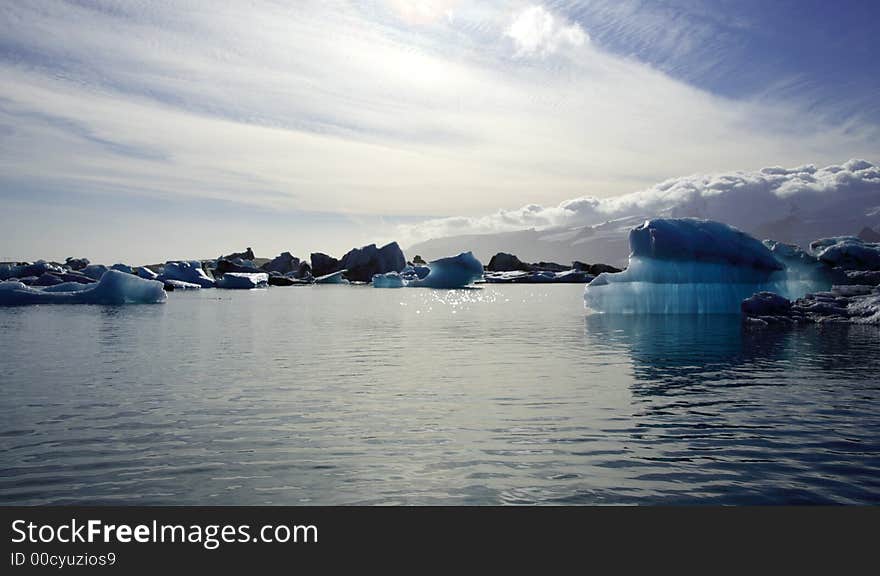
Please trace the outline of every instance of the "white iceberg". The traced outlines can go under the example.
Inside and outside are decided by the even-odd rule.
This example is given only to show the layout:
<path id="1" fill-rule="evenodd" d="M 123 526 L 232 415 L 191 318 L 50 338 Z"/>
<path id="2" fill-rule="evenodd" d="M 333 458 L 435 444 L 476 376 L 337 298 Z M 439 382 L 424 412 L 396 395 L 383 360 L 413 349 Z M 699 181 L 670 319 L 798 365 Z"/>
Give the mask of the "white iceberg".
<path id="1" fill-rule="evenodd" d="M 754 293 L 765 291 L 774 292 L 791 299 L 801 296 L 810 288 L 820 287 L 819 281 L 814 282 L 804 279 L 801 269 L 790 278 L 787 269 L 763 243 L 733 227 L 714 221 L 685 218 L 681 219 L 652 219 L 631 230 L 629 237 L 631 252 L 627 269 L 621 272 L 600 274 L 585 288 L 584 299 L 586 308 L 598 312 L 632 314 L 687 314 L 740 313 L 740 303 Z"/>
<path id="2" fill-rule="evenodd" d="M 223 275 L 216 283 L 216 288 L 233 289 L 245 289 L 264 288 L 268 286 L 268 274 L 264 273 L 237 273 L 231 272 Z"/>
<path id="3" fill-rule="evenodd" d="M 169 280 L 178 280 L 184 282 L 197 284 L 204 288 L 214 287 L 215 281 L 207 276 L 203 270 L 199 261 L 168 261 L 165 264 L 163 273 L 156 278 L 160 281 Z"/>
<path id="4" fill-rule="evenodd" d="M 116 305 L 136 303 L 158 303 L 165 302 L 167 298 L 161 282 L 142 279 L 130 274 L 114 270 L 109 270 L 103 274 L 100 280 L 93 284 L 65 283 L 41 289 L 27 286 L 20 282 L 10 281 L 0 282 L 0 305 L 51 304 L 101 304 Z"/>
<path id="5" fill-rule="evenodd" d="M 170 291 L 179 290 L 198 290 L 202 287 L 198 284 L 187 282 L 177 280 L 165 279 L 163 283 L 166 290 Z"/>

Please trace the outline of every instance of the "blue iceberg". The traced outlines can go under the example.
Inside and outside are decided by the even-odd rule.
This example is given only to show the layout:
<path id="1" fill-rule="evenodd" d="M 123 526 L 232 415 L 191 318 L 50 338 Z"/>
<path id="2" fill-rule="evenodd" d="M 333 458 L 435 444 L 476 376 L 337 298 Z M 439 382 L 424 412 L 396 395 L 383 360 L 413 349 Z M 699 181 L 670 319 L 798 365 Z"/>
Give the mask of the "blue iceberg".
<path id="1" fill-rule="evenodd" d="M 770 291 L 791 299 L 801 296 L 809 289 L 822 287 L 820 280 L 806 277 L 804 269 L 790 269 L 764 244 L 734 227 L 714 221 L 685 218 L 681 219 L 652 219 L 631 230 L 629 237 L 631 252 L 627 269 L 621 272 L 600 274 L 584 289 L 585 308 L 599 312 L 629 314 L 739 314 L 741 301 L 757 292 Z"/>
<path id="2" fill-rule="evenodd" d="M 372 279 L 374 287 L 380 288 L 421 287 L 447 289 L 462 288 L 483 277 L 483 266 L 480 261 L 475 258 L 471 252 L 465 252 L 453 257 L 443 258 L 429 262 L 427 266 L 408 266 L 399 273 L 395 272 L 374 275 Z"/>
<path id="3" fill-rule="evenodd" d="M 105 304 L 114 305 L 144 303 L 163 303 L 167 298 L 161 282 L 142 279 L 134 275 L 115 270 L 107 270 L 98 282 L 91 284 L 69 282 L 43 288 L 29 287 L 20 282 L 14 281 L 0 282 L 0 305 L 53 304 Z"/>

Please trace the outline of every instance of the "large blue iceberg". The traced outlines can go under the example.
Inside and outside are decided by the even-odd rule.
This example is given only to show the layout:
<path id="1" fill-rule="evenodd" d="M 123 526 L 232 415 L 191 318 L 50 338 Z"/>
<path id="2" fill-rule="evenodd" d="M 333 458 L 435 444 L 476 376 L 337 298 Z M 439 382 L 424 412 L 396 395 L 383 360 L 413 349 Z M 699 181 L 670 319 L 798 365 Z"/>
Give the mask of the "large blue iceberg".
<path id="1" fill-rule="evenodd" d="M 400 272 L 392 272 L 384 274 L 377 274 L 372 277 L 373 286 L 377 288 L 421 287 L 447 289 L 462 288 L 481 278 L 483 274 L 483 264 L 475 258 L 471 252 L 465 252 L 456 256 L 443 258 L 429 262 L 427 266 L 408 266 Z"/>
<path id="2" fill-rule="evenodd" d="M 807 290 L 823 288 L 821 278 L 811 276 L 809 267 L 787 265 L 760 241 L 731 226 L 713 221 L 685 218 L 681 219 L 652 219 L 631 230 L 629 237 L 631 252 L 627 269 L 621 272 L 600 274 L 584 290 L 585 307 L 598 312 L 630 314 L 739 314 L 741 301 L 757 292 L 770 291 L 792 299 L 803 295 Z"/>
<path id="3" fill-rule="evenodd" d="M 167 298 L 161 282 L 143 279 L 117 270 L 107 270 L 98 282 L 91 284 L 68 282 L 43 288 L 35 288 L 16 281 L 0 282 L 0 305 L 53 304 L 104 304 L 117 305 L 135 303 L 158 303 L 165 302 Z"/>

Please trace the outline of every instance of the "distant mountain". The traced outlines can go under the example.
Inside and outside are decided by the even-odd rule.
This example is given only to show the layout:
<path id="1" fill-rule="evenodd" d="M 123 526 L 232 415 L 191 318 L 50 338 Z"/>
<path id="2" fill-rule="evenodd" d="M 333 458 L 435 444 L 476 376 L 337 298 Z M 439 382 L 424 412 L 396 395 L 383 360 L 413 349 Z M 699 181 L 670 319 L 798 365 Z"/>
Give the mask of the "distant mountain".
<path id="1" fill-rule="evenodd" d="M 451 235 L 419 242 L 409 247 L 407 254 L 432 259 L 470 250 L 484 262 L 497 252 L 510 252 L 525 261 L 554 261 L 565 263 L 575 260 L 591 263 L 600 262 L 619 266 L 626 263 L 628 252 L 628 231 L 646 219 L 654 217 L 693 217 L 713 219 L 733 225 L 761 239 L 769 238 L 806 247 L 812 241 L 821 237 L 877 233 L 880 228 L 880 168 L 863 160 L 851 160 L 845 164 L 818 169 L 811 165 L 790 169 L 774 167 L 755 172 L 740 172 L 712 175 L 695 175 L 666 181 L 642 191 L 608 199 L 582 198 L 566 201 L 555 207 L 528 206 L 518 211 L 501 212 L 497 215 L 473 219 L 474 230 L 489 225 L 500 227 L 493 217 L 510 227 L 520 220 L 526 225 L 520 230 L 481 234 Z M 427 222 L 429 230 L 443 230 L 444 219 Z M 542 227 L 529 227 L 528 223 L 537 221 L 548 223 Z M 454 218 L 455 229 L 462 229 L 462 218 Z"/>
<path id="2" fill-rule="evenodd" d="M 567 264 L 575 260 L 592 264 L 598 262 L 620 266 L 625 266 L 628 254 L 628 231 L 634 226 L 645 220 L 641 216 L 607 223 L 593 227 L 589 226 L 573 227 L 554 227 L 539 231 L 532 229 L 492 234 L 473 234 L 434 239 L 416 244 L 406 250 L 407 254 L 419 255 L 428 260 L 471 250 L 484 264 L 497 252 L 508 252 L 516 255 L 525 262 L 549 261 Z"/>

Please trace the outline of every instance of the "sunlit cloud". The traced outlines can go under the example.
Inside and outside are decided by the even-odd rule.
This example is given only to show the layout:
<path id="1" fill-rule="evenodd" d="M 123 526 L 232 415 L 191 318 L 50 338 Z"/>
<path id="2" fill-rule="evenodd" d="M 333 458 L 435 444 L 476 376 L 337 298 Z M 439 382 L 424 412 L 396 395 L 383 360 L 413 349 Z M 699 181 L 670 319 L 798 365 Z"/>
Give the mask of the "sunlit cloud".
<path id="1" fill-rule="evenodd" d="M 562 47 L 578 47 L 589 41 L 589 37 L 579 24 L 570 22 L 539 5 L 533 5 L 517 13 L 505 33 L 515 44 L 518 55 L 544 55 L 553 54 Z"/>

